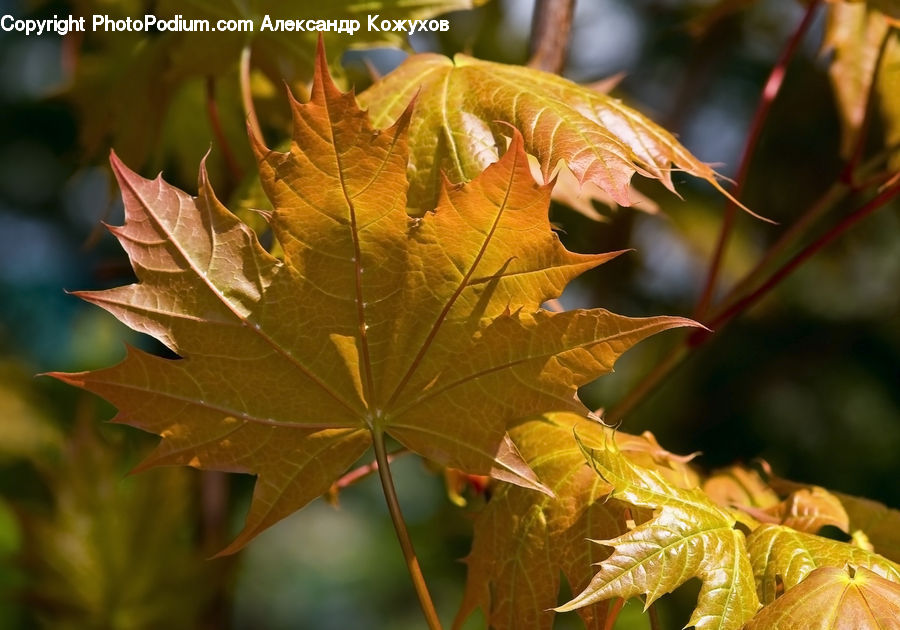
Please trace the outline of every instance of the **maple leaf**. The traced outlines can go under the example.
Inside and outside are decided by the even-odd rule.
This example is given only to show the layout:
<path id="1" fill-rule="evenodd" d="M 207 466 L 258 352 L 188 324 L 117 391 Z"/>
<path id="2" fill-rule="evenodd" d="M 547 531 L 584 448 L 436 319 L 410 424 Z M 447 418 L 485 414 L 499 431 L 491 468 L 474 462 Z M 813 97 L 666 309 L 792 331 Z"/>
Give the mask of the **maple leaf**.
<path id="1" fill-rule="evenodd" d="M 703 488 L 709 497 L 720 505 L 731 507 L 756 519 L 749 526 L 754 530 L 761 522 L 781 524 L 800 531 L 815 533 L 824 526 L 832 525 L 850 534 L 848 514 L 837 496 L 822 487 L 793 484 L 782 501 L 772 487 L 765 483 L 756 471 L 740 465 L 736 465 L 717 472 L 704 481 Z"/>
<path id="2" fill-rule="evenodd" d="M 842 568 L 824 567 L 812 571 L 806 579 L 760 611 L 746 626 L 746 630 L 832 630 L 836 629 L 879 630 L 898 627 L 900 616 L 900 586 L 864 568 L 848 565 Z"/>
<path id="3" fill-rule="evenodd" d="M 751 533 L 747 542 L 747 548 L 750 555 L 761 601 L 765 604 L 775 601 L 781 583 L 785 589 L 791 589 L 802 581 L 816 568 L 825 566 L 842 567 L 848 563 L 874 571 L 886 579 L 900 584 L 900 566 L 868 550 L 849 544 L 794 530 L 782 525 L 763 525 Z"/>
<path id="4" fill-rule="evenodd" d="M 614 597 L 628 598 L 645 593 L 647 607 L 664 593 L 672 591 L 692 577 L 698 577 L 702 583 L 697 605 L 688 624 L 699 628 L 738 629 L 753 616 L 759 605 L 743 533 L 735 528 L 735 518 L 727 511 L 717 506 L 699 488 L 683 489 L 670 484 L 657 471 L 631 463 L 610 440 L 601 448 L 583 448 L 584 453 L 598 474 L 614 487 L 610 496 L 635 506 L 657 510 L 654 518 L 615 538 L 595 542 L 613 548 L 613 554 L 600 564 L 600 569 L 586 589 L 556 611 L 572 610 Z"/>
<path id="5" fill-rule="evenodd" d="M 861 535 L 872 544 L 879 555 L 895 562 L 900 562 L 900 511 L 889 508 L 881 503 L 868 499 L 838 492 L 829 492 L 840 501 L 847 518 L 847 527 L 843 530 L 852 535 Z M 780 493 L 788 494 L 814 487 L 777 477 L 772 477 L 769 484 Z"/>
<path id="6" fill-rule="evenodd" d="M 702 485 L 704 492 L 717 504 L 728 507 L 750 507 L 764 509 L 769 508 L 779 503 L 779 495 L 765 483 L 757 471 L 740 465 L 734 465 L 727 468 L 716 471 L 705 480 Z"/>
<path id="7" fill-rule="evenodd" d="M 792 493 L 777 505 L 769 507 L 766 512 L 777 518 L 781 524 L 796 530 L 811 533 L 817 533 L 823 526 L 830 525 L 836 527 L 849 534 L 849 522 L 847 514 L 838 498 L 823 488 L 816 486 L 808 488 L 802 488 Z"/>
<path id="8" fill-rule="evenodd" d="M 554 497 L 505 484 L 500 487 L 476 520 L 472 549 L 467 559 L 468 573 L 465 596 L 455 622 L 458 628 L 477 606 L 484 611 L 489 627 L 499 630 L 521 628 L 548 629 L 552 626 L 562 572 L 573 589 L 580 590 L 587 586 L 594 572 L 593 565 L 606 555 L 598 546 L 585 544 L 585 539 L 617 536 L 626 531 L 626 520 L 647 521 L 653 513 L 615 500 L 604 500 L 612 487 L 589 468 L 579 447 L 573 438 L 573 428 L 583 440 L 599 443 L 615 439 L 618 448 L 634 461 L 653 465 L 675 483 L 694 484 L 697 478 L 683 461 L 661 450 L 652 435 L 636 436 L 620 432 L 574 414 L 555 413 L 521 423 L 510 429 L 510 434 L 523 456 L 539 477 L 555 493 Z M 589 628 L 605 628 L 606 608 L 598 605 L 577 610 Z"/>
<path id="9" fill-rule="evenodd" d="M 841 502 L 848 516 L 849 522 L 848 530 L 852 533 L 857 532 L 863 532 L 879 554 L 895 562 L 900 562 L 900 511 L 889 508 L 883 504 L 867 499 L 839 493 L 833 493 Z"/>
<path id="10" fill-rule="evenodd" d="M 459 53 L 452 59 L 436 54 L 421 54 L 410 57 L 402 65 L 358 96 L 362 106 L 367 108 L 375 125 L 385 125 L 398 118 L 414 95 L 417 99 L 411 123 L 410 207 L 420 212 L 433 206 L 441 185 L 441 172 L 455 182 L 468 181 L 497 159 L 498 147 L 505 146 L 505 131 L 494 123 L 499 120 L 514 124 L 524 135 L 526 150 L 537 157 L 545 178 L 563 161 L 581 184 L 594 184 L 607 192 L 618 205 L 630 206 L 629 182 L 634 172 L 658 180 L 673 191 L 672 170 L 680 170 L 706 180 L 727 195 L 716 179 L 713 169 L 693 156 L 670 133 L 611 96 L 548 73 L 527 68 L 479 60 Z"/>
<path id="11" fill-rule="evenodd" d="M 168 361 L 133 349 L 121 364 L 100 371 L 54 376 L 104 396 L 119 408 L 117 419 L 163 437 L 143 466 L 174 464 L 256 474 L 258 479 L 244 530 L 226 551 L 237 550 L 259 532 L 328 490 L 332 482 L 385 432 L 419 454 L 446 466 L 546 491 L 507 435 L 509 422 L 551 410 L 587 411 L 575 396 L 577 387 L 610 370 L 616 358 L 640 339 L 670 327 L 694 325 L 690 320 L 668 317 L 630 319 L 599 309 L 552 313 L 539 309 L 544 301 L 557 297 L 572 278 L 618 254 L 585 255 L 568 252 L 551 230 L 546 213 L 551 186 L 536 184 L 530 174 L 521 138 L 517 133 L 504 157 L 465 187 L 444 186 L 436 210 L 417 220 L 406 215 L 407 115 L 378 133 L 350 94 L 340 92 L 331 80 L 321 53 L 309 103 L 292 102 L 295 132 L 288 152 L 271 151 L 254 139 L 262 185 L 274 208 L 270 225 L 285 254 L 280 261 L 260 246 L 253 231 L 217 201 L 202 167 L 196 199 L 162 181 L 137 177 L 113 155 L 112 164 L 125 198 L 126 225 L 110 228 L 128 253 L 140 283 L 105 291 L 80 293 L 133 328 L 157 338 L 182 358 Z"/>

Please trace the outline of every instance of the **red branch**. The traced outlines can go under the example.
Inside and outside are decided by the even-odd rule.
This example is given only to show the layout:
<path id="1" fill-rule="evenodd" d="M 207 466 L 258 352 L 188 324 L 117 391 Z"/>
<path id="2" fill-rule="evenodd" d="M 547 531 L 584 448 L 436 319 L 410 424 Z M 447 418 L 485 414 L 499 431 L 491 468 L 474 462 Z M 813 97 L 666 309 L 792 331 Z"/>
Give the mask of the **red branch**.
<path id="1" fill-rule="evenodd" d="M 745 146 L 743 150 L 733 191 L 733 198 L 740 200 L 745 185 L 750 164 L 772 105 L 782 86 L 787 67 L 812 22 L 815 12 L 821 0 L 811 0 L 800 24 L 786 45 L 770 74 L 762 92 L 760 100 L 755 111 Z M 732 232 L 738 208 L 736 204 L 729 201 L 726 207 L 716 247 L 710 263 L 702 293 L 694 312 L 694 317 L 701 320 L 707 312 L 713 297 L 725 251 Z"/>

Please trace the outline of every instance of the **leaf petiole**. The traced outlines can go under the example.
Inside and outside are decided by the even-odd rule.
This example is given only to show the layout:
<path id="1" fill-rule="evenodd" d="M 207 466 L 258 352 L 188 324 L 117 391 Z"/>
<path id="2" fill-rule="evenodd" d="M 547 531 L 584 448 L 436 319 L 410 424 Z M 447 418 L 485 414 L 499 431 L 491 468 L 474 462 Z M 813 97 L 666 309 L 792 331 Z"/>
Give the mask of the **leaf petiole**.
<path id="1" fill-rule="evenodd" d="M 422 573 L 415 551 L 404 520 L 395 489 L 389 465 L 389 456 L 386 450 L 383 430 L 378 426 L 374 426 L 371 432 L 379 476 L 393 524 L 418 598 L 430 630 L 441 630 L 442 627 Z"/>

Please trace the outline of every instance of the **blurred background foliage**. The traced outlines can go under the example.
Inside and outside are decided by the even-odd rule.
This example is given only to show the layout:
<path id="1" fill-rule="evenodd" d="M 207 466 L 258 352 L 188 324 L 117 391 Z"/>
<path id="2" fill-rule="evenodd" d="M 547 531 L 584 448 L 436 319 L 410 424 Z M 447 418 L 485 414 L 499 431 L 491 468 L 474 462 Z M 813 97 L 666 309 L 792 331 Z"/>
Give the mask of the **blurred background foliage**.
<path id="1" fill-rule="evenodd" d="M 84 370 L 115 362 L 124 355 L 123 342 L 162 351 L 101 311 L 65 294 L 66 289 L 99 288 L 127 283 L 132 278 L 125 255 L 98 224 L 121 222 L 121 207 L 105 159 L 113 146 L 134 169 L 195 191 L 197 162 L 209 150 L 213 185 L 238 211 L 265 206 L 254 183 L 239 86 L 240 36 L 92 34 L 61 36 L 0 35 L 0 628 L 72 628 L 401 629 L 421 627 L 420 617 L 376 481 L 370 478 L 341 493 L 337 508 L 320 501 L 272 528 L 236 557 L 206 561 L 240 525 L 252 480 L 177 469 L 125 475 L 155 440 L 130 429 L 103 423 L 115 414 L 106 404 L 34 374 L 48 370 Z M 764 457 L 780 475 L 900 506 L 900 215 L 895 204 L 874 214 L 791 276 L 778 289 L 698 351 L 651 397 L 626 417 L 624 431 L 651 429 L 672 452 L 703 451 L 698 463 L 709 469 Z M 733 176 L 761 86 L 805 7 L 785 0 L 582 0 L 578 4 L 565 76 L 586 83 L 625 73 L 614 93 L 670 129 L 698 156 Z M 586 252 L 635 249 L 578 280 L 562 298 L 563 306 L 602 306 L 626 315 L 691 314 L 720 224 L 724 200 L 705 185 L 676 176 L 682 201 L 648 180 L 634 183 L 660 206 L 657 214 L 599 207 L 601 222 L 555 204 L 551 215 L 569 249 Z M 752 163 L 743 201 L 758 212 L 787 225 L 834 181 L 842 169 L 840 116 L 827 74 L 830 57 L 820 51 L 825 22 L 820 14 L 793 61 Z M 328 38 L 330 58 L 346 84 L 363 90 L 375 72 L 387 72 L 412 51 L 459 52 L 513 64 L 527 61 L 532 1 L 492 0 L 473 10 L 451 13 L 451 31 L 376 39 Z M 446 501 L 443 479 L 412 456 L 396 462 L 400 497 L 438 608 L 449 619 L 461 598 L 472 510 Z M 263 131 L 275 144 L 287 137 L 288 111 L 280 81 L 304 95 L 314 41 L 296 36 L 252 42 L 254 57 L 250 83 Z M 671 334 L 643 343 L 619 362 L 617 372 L 584 389 L 583 398 L 592 407 L 613 406 L 675 341 Z M 0 13 L 24 17 L 101 13 L 132 16 L 171 10 L 168 2 L 77 0 L 68 3 L 0 0 Z M 726 287 L 748 269 L 783 228 L 740 216 L 722 276 Z M 338 16 L 328 3 L 265 3 L 222 2 L 228 15 Z M 696 588 L 663 600 L 663 626 L 684 625 Z M 647 628 L 636 601 L 628 603 L 616 628 Z M 200 0 L 176 6 L 187 18 L 211 9 Z M 559 616 L 557 627 L 578 627 L 572 614 Z M 436 11 L 469 3 L 432 2 Z M 360 50 L 365 43 L 402 48 Z"/>

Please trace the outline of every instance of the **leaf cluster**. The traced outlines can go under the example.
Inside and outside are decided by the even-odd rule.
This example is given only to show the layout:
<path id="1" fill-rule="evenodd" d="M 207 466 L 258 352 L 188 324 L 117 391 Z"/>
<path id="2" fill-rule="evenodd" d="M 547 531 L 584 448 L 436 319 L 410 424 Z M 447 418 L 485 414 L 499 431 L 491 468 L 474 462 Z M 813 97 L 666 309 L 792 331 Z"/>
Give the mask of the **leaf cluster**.
<path id="1" fill-rule="evenodd" d="M 219 202 L 202 164 L 196 198 L 162 180 L 141 178 L 114 154 L 111 162 L 125 200 L 125 225 L 110 228 L 130 258 L 138 283 L 77 294 L 166 345 L 178 358 L 167 360 L 133 348 L 122 363 L 102 370 L 53 376 L 103 396 L 120 410 L 115 420 L 157 434 L 161 442 L 140 468 L 169 465 L 254 474 L 258 478 L 244 529 L 223 553 L 236 552 L 262 531 L 330 490 L 335 482 L 373 447 L 383 449 L 385 436 L 441 467 L 490 478 L 490 499 L 475 519 L 466 589 L 456 626 L 480 608 L 492 628 L 551 628 L 556 613 L 577 610 L 588 628 L 610 628 L 622 600 L 642 596 L 646 606 L 695 577 L 702 585 L 689 625 L 697 628 L 830 627 L 880 627 L 896 617 L 900 600 L 896 511 L 814 487 L 798 486 L 739 467 L 705 476 L 648 435 L 632 436 L 600 424 L 578 398 L 577 388 L 608 372 L 625 351 L 656 332 L 698 324 L 679 317 L 628 318 L 599 308 L 552 312 L 542 306 L 559 297 L 572 279 L 621 253 L 579 254 L 565 249 L 546 217 L 555 173 L 566 168 L 581 185 L 597 186 L 622 206 L 632 203 L 631 176 L 652 177 L 671 189 L 673 168 L 718 185 L 715 172 L 684 149 L 671 134 L 613 98 L 544 73 L 458 56 L 416 55 L 359 97 L 340 91 L 332 80 L 321 43 L 308 102 L 291 101 L 292 135 L 286 150 L 271 149 L 258 135 L 250 138 L 261 188 L 273 209 L 264 216 L 278 246 L 264 248 L 253 229 Z M 844 93 L 845 146 L 855 146 L 861 127 L 857 87 Z M 829 39 L 844 63 L 853 59 L 834 21 Z M 876 39 L 883 54 L 891 54 L 895 32 Z M 846 543 L 819 535 L 825 526 L 843 531 Z M 847 69 L 838 62 L 836 73 L 872 74 L 874 67 Z M 543 181 L 535 182 L 527 154 L 536 158 Z M 563 579 L 577 595 L 559 603 Z"/>

